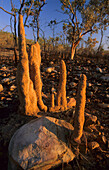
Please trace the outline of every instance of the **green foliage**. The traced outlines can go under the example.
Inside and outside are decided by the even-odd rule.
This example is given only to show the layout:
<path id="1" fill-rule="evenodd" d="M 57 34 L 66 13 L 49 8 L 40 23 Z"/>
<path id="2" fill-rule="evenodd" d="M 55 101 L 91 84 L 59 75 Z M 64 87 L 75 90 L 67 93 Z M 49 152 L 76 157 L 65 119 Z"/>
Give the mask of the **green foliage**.
<path id="1" fill-rule="evenodd" d="M 75 0 L 69 1 L 71 0 L 60 0 L 61 4 L 62 4 L 61 9 L 63 10 L 64 14 L 66 14 L 68 15 L 68 19 L 63 25 L 63 30 L 67 32 L 67 36 L 70 43 L 75 43 L 76 45 L 78 41 L 80 41 L 84 35 L 90 32 L 93 34 L 93 33 L 97 33 L 99 29 L 101 29 L 102 26 L 104 30 L 109 26 L 109 16 L 108 18 L 109 11 L 108 13 L 109 5 L 109 1 L 107 0 L 91 0 L 87 1 L 83 0 L 78 0 L 80 1 Z"/>
<path id="2" fill-rule="evenodd" d="M 94 48 L 96 44 L 97 43 L 99 42 L 95 39 L 97 38 L 94 38 L 88 37 L 88 40 L 86 42 L 85 40 L 86 46 L 89 50 L 93 50 L 91 49 Z"/>
<path id="3" fill-rule="evenodd" d="M 33 0 L 35 1 L 31 0 L 26 0 L 25 5 L 25 9 L 24 7 L 23 13 L 26 14 L 26 18 L 25 22 L 28 18 L 29 16 L 28 26 L 32 27 L 34 33 L 33 32 L 35 38 L 35 34 L 34 34 L 36 30 L 37 30 L 37 42 L 39 38 L 39 18 L 40 12 L 41 12 L 43 7 L 46 3 L 45 4 L 45 0 Z M 27 27 L 26 21 L 25 24 Z M 30 16 L 32 17 L 29 17 Z"/>

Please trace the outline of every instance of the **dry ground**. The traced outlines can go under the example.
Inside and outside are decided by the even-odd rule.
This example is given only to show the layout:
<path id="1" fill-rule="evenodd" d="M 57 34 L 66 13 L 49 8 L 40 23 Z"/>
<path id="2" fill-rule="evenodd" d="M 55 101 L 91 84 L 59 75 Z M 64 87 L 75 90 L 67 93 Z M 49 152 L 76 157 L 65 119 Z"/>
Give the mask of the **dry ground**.
<path id="1" fill-rule="evenodd" d="M 103 60 L 99 64 L 96 59 L 90 59 L 78 57 L 73 61 L 66 60 L 67 74 L 67 87 L 66 85 L 67 93 L 67 97 L 74 97 L 76 100 L 76 94 L 78 82 L 81 73 L 86 74 L 87 78 L 87 94 L 86 92 L 87 99 L 86 104 L 85 113 L 88 113 L 97 117 L 96 121 L 89 122 L 89 124 L 86 122 L 84 130 L 84 135 L 82 138 L 82 142 L 80 146 L 80 155 L 75 159 L 67 165 L 61 165 L 56 169 L 61 169 L 88 170 L 97 169 L 101 170 L 105 170 L 109 169 L 109 107 L 104 108 L 98 104 L 104 104 L 102 103 L 108 104 L 109 98 L 109 81 L 103 80 L 102 76 L 109 74 L 109 66 L 108 62 Z M 17 93 L 17 88 L 15 87 L 12 91 L 12 85 L 16 86 L 16 82 L 15 78 L 16 74 L 16 68 L 14 67 L 14 63 L 12 59 L 13 54 L 12 51 L 6 50 L 4 55 L 3 50 L 0 56 L 0 84 L 2 84 L 4 89 L 0 94 L 0 170 L 6 170 L 8 165 L 8 145 L 11 138 L 14 132 L 21 126 L 35 117 L 29 117 L 21 115 L 18 112 L 19 101 Z M 50 90 L 53 83 L 56 89 L 57 88 L 59 77 L 59 61 L 53 57 L 50 61 L 48 56 L 44 60 L 42 57 L 41 72 L 43 83 L 43 91 L 48 97 L 50 94 Z M 74 108 L 73 108 L 65 112 L 57 113 L 48 113 L 50 112 L 45 113 L 41 112 L 40 115 L 47 115 L 55 117 L 60 119 L 64 119 L 70 123 L 72 116 L 74 112 Z M 47 73 L 45 72 L 45 68 L 55 66 L 55 72 Z M 95 147 L 95 150 L 90 146 L 93 141 L 98 143 L 100 147 Z M 43 98 L 45 104 L 50 105 L 50 99 Z M 3 78 L 10 78 L 8 82 L 3 82 Z M 96 70 L 98 66 L 102 71 L 102 72 Z"/>

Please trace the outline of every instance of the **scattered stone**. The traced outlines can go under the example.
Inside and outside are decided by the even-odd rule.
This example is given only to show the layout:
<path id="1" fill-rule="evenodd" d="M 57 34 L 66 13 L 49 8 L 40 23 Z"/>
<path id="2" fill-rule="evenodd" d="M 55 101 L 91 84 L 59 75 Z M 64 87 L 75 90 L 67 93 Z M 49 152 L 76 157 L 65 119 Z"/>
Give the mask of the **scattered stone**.
<path id="1" fill-rule="evenodd" d="M 109 108 L 109 104 L 103 103 L 98 103 L 98 107 L 99 105 L 100 107 L 106 109 L 104 108 Z"/>
<path id="2" fill-rule="evenodd" d="M 14 85 L 13 84 L 10 88 L 11 91 L 15 90 L 17 87 Z"/>
<path id="3" fill-rule="evenodd" d="M 91 126 L 85 127 L 87 126 L 84 126 L 84 130 L 87 132 L 92 133 L 93 131 L 94 130 L 89 127 Z"/>
<path id="4" fill-rule="evenodd" d="M 12 100 L 12 98 L 8 98 L 5 100 L 10 101 Z"/>
<path id="5" fill-rule="evenodd" d="M 55 70 L 56 72 L 55 67 L 48 67 L 47 69 L 46 67 L 46 72 L 49 73 L 53 72 Z"/>
<path id="6" fill-rule="evenodd" d="M 87 87 L 91 87 L 93 85 L 91 83 L 87 83 Z"/>
<path id="7" fill-rule="evenodd" d="M 109 98 L 109 94 L 107 94 L 106 97 Z"/>
<path id="8" fill-rule="evenodd" d="M 10 78 L 5 78 L 0 82 L 5 83 L 6 83 L 10 81 Z"/>
<path id="9" fill-rule="evenodd" d="M 76 86 L 78 84 L 74 82 L 72 82 L 68 84 L 71 86 Z"/>
<path id="10" fill-rule="evenodd" d="M 91 61 L 89 60 L 88 59 L 87 64 L 91 64 Z"/>
<path id="11" fill-rule="evenodd" d="M 2 66 L 1 70 L 0 68 L 1 71 L 5 71 L 7 69 L 6 66 Z"/>
<path id="12" fill-rule="evenodd" d="M 0 85 L 0 92 L 4 91 L 3 90 L 3 87 L 1 83 Z"/>
<path id="13" fill-rule="evenodd" d="M 97 67 L 96 70 L 97 72 L 102 73 L 103 72 L 101 68 Z"/>
<path id="14" fill-rule="evenodd" d="M 88 144 L 88 145 L 91 150 L 95 150 L 94 149 L 99 147 L 99 143 L 98 143 L 94 141 L 89 143 Z"/>
<path id="15" fill-rule="evenodd" d="M 104 145 L 105 143 L 105 146 L 107 141 L 105 136 L 103 135 L 99 135 L 97 139 L 97 142 L 98 140 L 99 144 L 103 144 Z"/>
<path id="16" fill-rule="evenodd" d="M 97 119 L 97 116 L 92 115 L 87 113 L 85 113 L 85 126 L 88 126 L 94 123 L 96 123 Z"/>
<path id="17" fill-rule="evenodd" d="M 107 75 L 101 77 L 101 79 L 108 82 L 109 80 L 109 74 L 105 74 Z"/>
<path id="18" fill-rule="evenodd" d="M 68 109 L 70 107 L 76 106 L 76 100 L 73 98 L 66 98 L 68 99 L 67 104 Z"/>
<path id="19" fill-rule="evenodd" d="M 5 73 L 1 76 L 6 77 L 6 74 Z"/>
<path id="20" fill-rule="evenodd" d="M 94 96 L 93 95 L 93 93 L 94 92 L 91 91 L 87 92 L 87 96 L 90 97 Z"/>
<path id="21" fill-rule="evenodd" d="M 73 160 L 75 156 L 71 149 L 70 148 L 68 143 L 68 139 L 69 135 L 73 132 L 73 128 L 74 129 L 72 125 L 63 120 L 58 119 L 50 117 L 41 117 L 41 118 L 31 121 L 23 126 L 18 130 L 16 132 L 13 136 L 10 142 L 9 147 L 9 156 L 11 157 L 10 162 L 11 169 L 13 165 L 15 169 L 19 164 L 21 168 L 25 169 L 29 169 L 33 168 L 38 169 L 48 169 L 57 165 L 64 162 L 68 163 L 68 162 Z"/>

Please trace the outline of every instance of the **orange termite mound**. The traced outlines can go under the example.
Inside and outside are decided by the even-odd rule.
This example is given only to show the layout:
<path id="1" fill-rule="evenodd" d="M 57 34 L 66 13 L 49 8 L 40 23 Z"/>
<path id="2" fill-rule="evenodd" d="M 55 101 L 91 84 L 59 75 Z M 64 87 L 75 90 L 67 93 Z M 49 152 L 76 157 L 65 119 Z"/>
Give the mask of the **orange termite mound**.
<path id="1" fill-rule="evenodd" d="M 42 110 L 47 111 L 47 106 L 45 106 L 42 100 L 42 86 L 41 75 L 40 70 L 41 58 L 40 51 L 40 47 L 38 43 L 38 41 L 36 44 L 32 45 L 30 50 L 29 65 L 30 77 L 33 82 L 34 86 L 34 89 L 36 93 L 37 99 L 37 103 L 41 111 Z"/>
<path id="2" fill-rule="evenodd" d="M 83 73 L 83 75 L 81 75 L 80 80 L 78 87 L 77 96 L 76 105 L 74 119 L 74 132 L 73 137 L 74 141 L 79 142 L 81 137 L 83 133 L 84 117 L 85 104 L 86 100 L 86 77 Z"/>
<path id="3" fill-rule="evenodd" d="M 40 74 L 40 65 L 41 59 L 40 52 L 40 48 L 38 43 L 31 47 L 33 50 L 33 54 L 31 51 L 30 59 L 31 61 L 30 66 L 30 68 L 32 63 L 34 65 L 33 69 L 31 69 L 29 68 L 29 64 L 28 55 L 26 49 L 25 32 L 23 22 L 23 17 L 20 13 L 19 15 L 18 33 L 19 41 L 19 62 L 17 70 L 17 74 L 16 78 L 17 82 L 18 92 L 20 103 L 20 112 L 25 115 L 36 116 L 39 109 L 47 110 L 47 108 L 43 103 L 41 99 L 41 95 L 42 85 Z M 34 58 L 37 56 L 37 59 Z M 38 104 L 39 106 L 39 108 L 38 109 Z M 37 80 L 34 79 L 37 78 Z M 32 73 L 33 70 L 33 75 Z M 33 47 L 35 47 L 34 49 Z M 36 51 L 36 55 L 35 53 Z"/>

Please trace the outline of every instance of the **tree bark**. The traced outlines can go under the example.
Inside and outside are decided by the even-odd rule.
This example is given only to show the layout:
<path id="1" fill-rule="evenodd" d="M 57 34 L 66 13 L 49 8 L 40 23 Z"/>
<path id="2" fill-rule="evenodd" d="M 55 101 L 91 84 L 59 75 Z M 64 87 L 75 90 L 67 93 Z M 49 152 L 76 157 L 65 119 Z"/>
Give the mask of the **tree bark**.
<path id="1" fill-rule="evenodd" d="M 83 36 L 88 33 L 92 31 L 92 29 L 91 29 L 87 31 L 82 34 L 80 32 L 79 37 L 74 43 L 72 40 L 71 51 L 71 60 L 73 60 L 75 54 L 75 50 L 77 46 L 80 42 Z"/>
<path id="2" fill-rule="evenodd" d="M 102 45 L 103 35 L 103 28 L 101 28 L 101 37 L 99 46 L 97 50 L 97 52 L 100 52 L 100 49 Z"/>
<path id="3" fill-rule="evenodd" d="M 71 50 L 71 60 L 73 60 L 75 53 L 75 48 L 76 48 L 74 44 L 75 43 L 72 43 Z"/>
<path id="4" fill-rule="evenodd" d="M 39 14 L 36 21 L 37 23 L 37 43 L 39 39 Z"/>
<path id="5" fill-rule="evenodd" d="M 15 62 L 15 66 L 17 66 L 17 39 L 16 26 L 16 15 L 14 15 L 14 48 Z"/>

